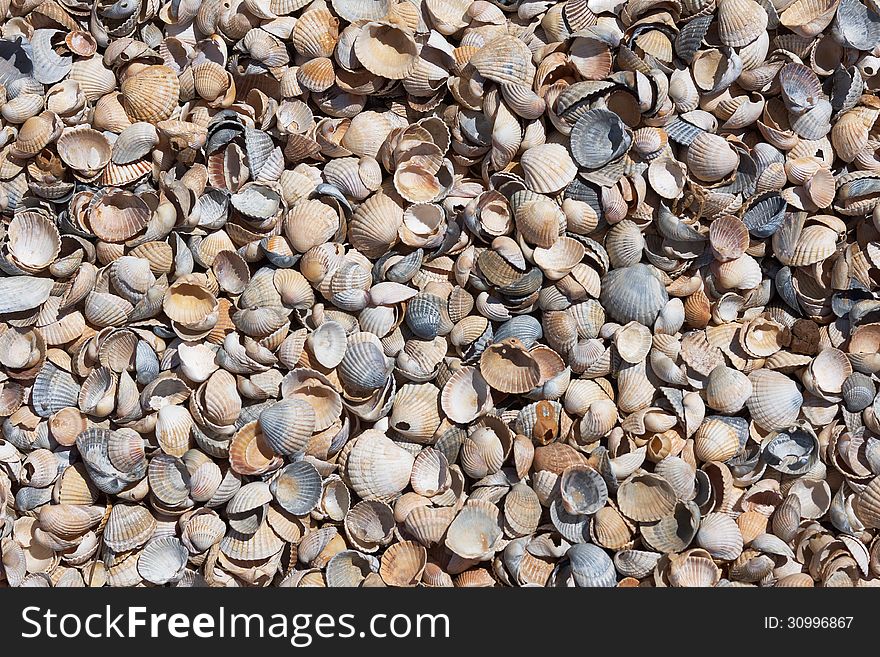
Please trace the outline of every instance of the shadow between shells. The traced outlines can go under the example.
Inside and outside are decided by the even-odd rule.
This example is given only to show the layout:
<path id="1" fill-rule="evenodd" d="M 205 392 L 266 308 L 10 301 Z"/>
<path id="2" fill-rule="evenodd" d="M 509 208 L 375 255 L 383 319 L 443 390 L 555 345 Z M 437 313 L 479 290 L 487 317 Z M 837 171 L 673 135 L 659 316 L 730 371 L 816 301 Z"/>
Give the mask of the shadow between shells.
<path id="1" fill-rule="evenodd" d="M 0 586 L 875 586 L 880 580 L 880 406 L 876 374 L 880 368 L 880 155 L 880 18 L 875 0 L 495 0 L 173 0 L 0 0 L 0 556 Z"/>

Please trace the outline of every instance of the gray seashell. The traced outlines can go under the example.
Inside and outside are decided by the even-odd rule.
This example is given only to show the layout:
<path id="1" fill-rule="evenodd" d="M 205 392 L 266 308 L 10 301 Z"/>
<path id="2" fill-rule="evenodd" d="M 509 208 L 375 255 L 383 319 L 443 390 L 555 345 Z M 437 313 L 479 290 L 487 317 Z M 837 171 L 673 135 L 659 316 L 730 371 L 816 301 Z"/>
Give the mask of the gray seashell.
<path id="1" fill-rule="evenodd" d="M 141 451 L 141 458 L 134 463 L 130 464 L 130 469 L 123 471 L 114 465 L 111 459 L 111 442 L 117 442 L 123 439 L 114 432 L 104 429 L 92 428 L 85 431 L 77 437 L 76 444 L 91 479 L 98 489 L 105 493 L 115 495 L 119 493 L 131 484 L 140 480 L 146 475 L 147 462 Z"/>
<path id="2" fill-rule="evenodd" d="M 349 344 L 344 357 L 337 369 L 339 375 L 343 382 L 354 390 L 368 393 L 383 387 L 390 372 L 390 368 L 382 351 L 376 344 L 367 341 Z"/>
<path id="3" fill-rule="evenodd" d="M 692 61 L 694 56 L 701 46 L 703 40 L 707 33 L 713 18 L 712 14 L 705 14 L 694 18 L 687 22 L 681 29 L 675 39 L 674 46 L 676 55 L 684 62 L 689 63 Z"/>
<path id="4" fill-rule="evenodd" d="M 421 269 L 424 258 L 424 253 L 423 249 L 419 248 L 404 257 L 389 268 L 385 273 L 385 280 L 404 284 L 409 282 Z"/>
<path id="5" fill-rule="evenodd" d="M 842 385 L 842 397 L 847 410 L 851 412 L 859 412 L 871 405 L 876 394 L 876 388 L 871 377 L 860 372 L 855 372 L 849 375 Z"/>
<path id="6" fill-rule="evenodd" d="M 15 493 L 15 506 L 16 510 L 23 512 L 31 511 L 39 507 L 52 501 L 52 495 L 53 487 L 49 486 L 44 488 L 36 488 L 28 486 L 23 486 Z"/>
<path id="7" fill-rule="evenodd" d="M 422 292 L 408 302 L 405 315 L 407 325 L 417 337 L 426 340 L 431 340 L 437 336 L 441 321 L 441 313 L 442 299 L 432 294 Z"/>
<path id="8" fill-rule="evenodd" d="M 31 392 L 31 400 L 35 413 L 41 417 L 48 417 L 64 408 L 77 406 L 80 387 L 70 374 L 58 368 L 50 362 L 46 362 L 35 379 Z"/>
<path id="9" fill-rule="evenodd" d="M 602 278 L 600 301 L 610 316 L 616 321 L 622 324 L 635 321 L 647 326 L 652 326 L 661 310 L 668 301 L 668 295 L 662 284 L 649 265 L 637 264 L 633 266 L 610 271 Z"/>
<path id="10" fill-rule="evenodd" d="M 615 553 L 613 558 L 613 562 L 618 572 L 624 576 L 635 577 L 640 579 L 646 577 L 653 571 L 662 555 L 656 552 L 651 552 L 643 550 L 622 550 Z"/>
<path id="11" fill-rule="evenodd" d="M 765 239 L 773 235 L 782 224 L 785 218 L 786 201 L 778 193 L 770 192 L 756 198 L 743 215 L 742 219 L 752 236 L 759 239 Z"/>
<path id="12" fill-rule="evenodd" d="M 789 63 L 781 69 L 778 76 L 782 98 L 789 111 L 794 114 L 801 114 L 814 107 L 822 95 L 821 84 L 815 72 L 803 64 Z"/>
<path id="13" fill-rule="evenodd" d="M 560 477 L 559 484 L 561 498 L 566 511 L 571 514 L 582 515 L 594 514 L 608 502 L 608 492 L 606 484 L 600 474 L 593 469 L 585 466 L 573 466 L 565 470 Z"/>
<path id="14" fill-rule="evenodd" d="M 785 474 L 794 475 L 800 475 L 810 470 L 819 458 L 819 444 L 814 432 L 804 427 L 794 427 L 790 429 L 772 433 L 766 437 L 762 443 L 762 458 L 771 467 Z"/>
<path id="15" fill-rule="evenodd" d="M 135 354 L 135 359 L 136 379 L 139 384 L 145 385 L 158 377 L 160 373 L 160 365 L 158 357 L 150 344 L 143 340 L 139 340 L 136 347 Z"/>
<path id="16" fill-rule="evenodd" d="M 285 456 L 293 456 L 304 451 L 308 441 L 315 429 L 315 413 L 313 407 L 304 399 L 290 398 L 281 400 L 262 410 L 259 416 L 260 426 L 267 443 L 275 453 Z"/>
<path id="17" fill-rule="evenodd" d="M 566 554 L 569 560 L 572 576 L 576 585 L 580 587 L 614 587 L 616 583 L 616 574 L 613 562 L 606 552 L 597 546 L 590 544 L 577 544 L 570 547 Z"/>
<path id="18" fill-rule="evenodd" d="M 658 216 L 656 224 L 659 232 L 667 239 L 688 242 L 703 242 L 707 238 L 689 225 L 684 223 L 680 218 L 675 215 L 663 204 L 661 204 L 658 211 Z"/>
<path id="19" fill-rule="evenodd" d="M 527 349 L 530 348 L 543 337 L 543 330 L 539 321 L 530 315 L 521 315 L 512 318 L 501 324 L 495 332 L 494 338 L 494 342 L 500 342 L 509 338 L 517 338 L 524 344 Z"/>
<path id="20" fill-rule="evenodd" d="M 306 461 L 300 461 L 284 467 L 270 485 L 270 491 L 278 503 L 286 510 L 296 516 L 304 516 L 316 508 L 321 497 L 322 489 L 322 481 L 321 476 L 313 465 Z"/>
<path id="21" fill-rule="evenodd" d="M 272 153 L 275 147 L 275 145 L 270 135 L 263 131 L 251 128 L 245 128 L 245 144 L 248 160 L 248 164 L 251 170 L 253 179 L 257 177 Z"/>
<path id="22" fill-rule="evenodd" d="M 857 50 L 872 51 L 880 42 L 880 16 L 876 11 L 876 5 L 872 3 L 866 4 L 856 0 L 842 0 L 838 7 L 834 22 L 834 33 L 842 43 Z"/>
<path id="23" fill-rule="evenodd" d="M 552 524 L 564 539 L 572 543 L 586 543 L 590 541 L 590 529 L 592 520 L 592 516 L 579 514 L 572 514 L 566 511 L 561 499 L 557 497 L 550 503 L 550 516 Z"/>
<path id="24" fill-rule="evenodd" d="M 617 115 L 607 109 L 592 109 L 580 116 L 572 129 L 571 136 L 571 151 L 576 162 L 583 168 L 595 170 L 622 156 L 628 151 L 632 141 L 632 134 Z"/>
<path id="25" fill-rule="evenodd" d="M 56 36 L 65 34 L 61 30 L 39 29 L 33 32 L 31 39 L 33 66 L 33 78 L 44 84 L 53 84 L 65 78 L 70 72 L 73 60 L 73 56 L 60 56 L 53 47 L 52 41 Z"/>
<path id="26" fill-rule="evenodd" d="M 676 117 L 668 123 L 665 127 L 668 137 L 673 141 L 684 146 L 688 146 L 701 134 L 705 132 L 704 129 L 680 117 Z"/>
<path id="27" fill-rule="evenodd" d="M 791 269 L 787 266 L 778 269 L 774 281 L 776 291 L 786 304 L 799 316 L 802 314 L 793 283 L 793 275 Z"/>
<path id="28" fill-rule="evenodd" d="M 225 190 L 217 189 L 207 189 L 203 195 L 198 198 L 199 221 L 199 225 L 204 228 L 217 229 L 221 228 L 225 225 L 228 215 L 229 195 Z M 278 266 L 283 266 L 276 263 L 272 262 Z"/>
<path id="29" fill-rule="evenodd" d="M 818 100 L 814 106 L 799 116 L 795 117 L 791 120 L 791 128 L 802 138 L 808 140 L 816 140 L 820 139 L 829 133 L 831 129 L 831 125 L 830 121 L 833 113 L 833 108 L 830 102 L 823 98 Z"/>

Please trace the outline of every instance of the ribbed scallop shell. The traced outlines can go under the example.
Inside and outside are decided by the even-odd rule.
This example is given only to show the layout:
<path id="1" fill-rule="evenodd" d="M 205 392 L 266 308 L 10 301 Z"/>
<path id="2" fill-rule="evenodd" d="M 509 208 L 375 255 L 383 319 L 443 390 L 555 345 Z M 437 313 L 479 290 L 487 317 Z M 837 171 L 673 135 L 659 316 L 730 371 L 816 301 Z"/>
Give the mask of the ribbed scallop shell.
<path id="1" fill-rule="evenodd" d="M 358 59 L 365 68 L 375 75 L 395 80 L 403 79 L 412 71 L 418 59 L 418 49 L 411 35 L 404 30 L 393 25 L 377 22 L 372 22 L 364 25 L 354 44 L 354 49 Z"/>
<path id="2" fill-rule="evenodd" d="M 599 169 L 624 154 L 629 148 L 632 142 L 632 134 L 617 115 L 606 109 L 594 109 L 581 114 L 571 131 L 571 150 L 574 160 L 582 167 L 588 169 Z"/>
<path id="3" fill-rule="evenodd" d="M 346 477 L 350 480 L 354 491 L 361 497 L 368 500 L 378 500 L 387 498 L 401 491 L 408 485 L 415 457 L 396 445 L 384 435 L 376 431 L 368 431 L 360 436 L 348 456 L 345 468 Z"/>
<path id="4" fill-rule="evenodd" d="M 608 491 L 604 480 L 596 470 L 585 466 L 575 466 L 565 469 L 560 478 L 559 485 L 561 498 L 566 511 L 571 514 L 586 515 L 595 513 L 605 505 L 608 499 Z"/>
<path id="5" fill-rule="evenodd" d="M 638 522 L 649 522 L 658 520 L 672 511 L 676 500 L 674 491 L 668 482 L 660 476 L 645 473 L 634 475 L 622 483 L 618 490 L 617 497 L 621 512 L 629 518 Z"/>
<path id="6" fill-rule="evenodd" d="M 739 450 L 739 442 L 738 433 L 735 428 L 723 421 L 714 419 L 708 419 L 701 424 L 694 435 L 694 454 L 699 461 L 726 461 L 736 455 Z"/>
<path id="7" fill-rule="evenodd" d="M 567 149 L 563 145 L 550 143 L 532 147 L 524 152 L 520 161 L 526 184 L 531 190 L 541 193 L 553 193 L 561 190 L 573 180 L 577 172 L 577 168 L 571 158 Z"/>
<path id="8" fill-rule="evenodd" d="M 742 535 L 734 519 L 723 513 L 710 513 L 702 518 L 695 540 L 696 544 L 705 549 L 714 558 L 727 561 L 731 561 L 735 559 L 742 553 L 743 545 Z"/>
<path id="9" fill-rule="evenodd" d="M 531 63 L 531 54 L 524 42 L 511 35 L 503 35 L 493 39 L 471 56 L 470 63 L 482 76 L 489 80 L 502 83 L 519 84 L 530 86 L 534 73 L 534 68 Z"/>
<path id="10" fill-rule="evenodd" d="M 146 507 L 138 505 L 116 504 L 111 509 L 103 534 L 104 543 L 116 552 L 121 552 L 133 549 L 147 542 L 153 534 L 157 525 L 156 520 Z"/>
<path id="11" fill-rule="evenodd" d="M 492 399 L 490 387 L 477 369 L 472 367 L 463 367 L 452 376 L 443 387 L 441 398 L 442 409 L 450 420 L 460 423 L 467 423 L 473 421 L 482 413 L 488 412 L 492 405 Z"/>
<path id="12" fill-rule="evenodd" d="M 131 121 L 143 121 L 154 124 L 158 122 L 169 118 L 177 107 L 179 101 L 180 87 L 177 76 L 172 69 L 164 65 L 153 65 L 145 68 L 134 75 L 124 80 L 120 86 L 122 103 Z"/>
<path id="13" fill-rule="evenodd" d="M 613 562 L 606 552 L 594 545 L 587 543 L 582 543 L 570 547 L 566 554 L 569 560 L 572 576 L 577 586 L 582 587 L 612 587 L 616 585 L 616 574 Z"/>
<path id="14" fill-rule="evenodd" d="M 632 266 L 613 270 L 602 277 L 601 295 L 600 299 L 604 308 L 612 318 L 621 323 L 636 321 L 647 326 L 652 326 L 658 314 L 668 300 L 668 294 L 659 280 L 653 273 L 649 265 L 637 264 Z"/>
<path id="15" fill-rule="evenodd" d="M 403 210 L 391 197 L 378 192 L 359 205 L 352 218 L 349 227 L 349 235 L 352 245 L 368 257 L 377 257 L 386 251 L 396 243 L 398 238 L 398 230 L 403 220 Z"/>
<path id="16" fill-rule="evenodd" d="M 768 23 L 767 11 L 759 4 L 753 0 L 719 0 L 717 14 L 719 37 L 725 45 L 733 47 L 740 47 L 750 44 L 766 31 Z"/>
<path id="17" fill-rule="evenodd" d="M 300 461 L 285 467 L 271 483 L 270 489 L 277 502 L 286 510 L 296 516 L 302 516 L 307 514 L 317 507 L 322 491 L 322 481 L 320 475 L 313 465 L 305 461 Z"/>
<path id="18" fill-rule="evenodd" d="M 164 536 L 150 541 L 139 554 L 137 566 L 139 574 L 147 581 L 157 585 L 165 584 L 171 581 L 175 581 L 181 577 L 189 556 L 187 550 L 178 538 L 171 536 Z"/>
<path id="19" fill-rule="evenodd" d="M 754 420 L 766 430 L 784 429 L 794 423 L 798 416 L 803 402 L 803 397 L 797 387 L 796 383 L 782 373 L 766 370 L 757 370 L 748 375 L 754 389 L 746 404 Z"/>
<path id="20" fill-rule="evenodd" d="M 705 388 L 707 405 L 711 408 L 725 414 L 733 414 L 742 409 L 752 394 L 752 384 L 746 375 L 736 370 L 719 364 L 709 375 Z"/>
<path id="21" fill-rule="evenodd" d="M 379 573 L 383 581 L 390 586 L 406 587 L 411 586 L 416 586 L 420 581 L 427 562 L 427 553 L 424 547 L 412 541 L 402 541 L 389 547 L 382 555 Z"/>
<path id="22" fill-rule="evenodd" d="M 716 566 L 708 552 L 701 549 L 693 549 L 678 555 L 671 555 L 667 574 L 670 584 L 674 587 L 692 588 L 701 587 L 713 587 L 717 585 L 721 576 L 721 570 Z"/>
<path id="23" fill-rule="evenodd" d="M 536 360 L 531 357 L 520 341 L 513 337 L 500 343 L 496 343 L 484 350 L 480 358 L 480 370 L 483 377 L 493 389 L 512 394 L 522 394 L 531 390 L 537 386 L 540 380 L 540 368 Z"/>
<path id="24" fill-rule="evenodd" d="M 481 500 L 472 500 L 458 514 L 452 522 L 447 531 L 445 542 L 446 547 L 454 553 L 465 559 L 481 559 L 494 552 L 494 547 L 502 535 L 498 508 L 489 502 Z"/>
<path id="25" fill-rule="evenodd" d="M 90 229 L 99 238 L 107 242 L 118 243 L 131 238 L 143 230 L 150 218 L 150 210 L 144 201 L 136 195 L 123 191 L 112 191 L 105 195 L 93 206 L 88 219 Z"/>
<path id="26" fill-rule="evenodd" d="M 344 525 L 346 535 L 352 543 L 360 549 L 369 553 L 375 552 L 381 546 L 386 545 L 390 542 L 393 532 L 395 519 L 392 509 L 385 503 L 373 500 L 364 500 L 355 505 L 345 516 Z"/>
<path id="27" fill-rule="evenodd" d="M 27 271 L 36 272 L 49 266 L 58 256 L 61 250 L 61 239 L 57 228 L 51 220 L 41 215 L 31 212 L 22 212 L 14 216 L 7 229 L 7 241 L 9 252 L 19 266 Z"/>
<path id="28" fill-rule="evenodd" d="M 118 165 L 130 164 L 149 154 L 159 140 L 155 126 L 145 122 L 135 122 L 121 132 L 112 147 L 111 161 Z"/>
<path id="29" fill-rule="evenodd" d="M 723 179 L 736 169 L 739 163 L 739 155 L 734 151 L 723 137 L 709 133 L 703 132 L 690 143 L 687 150 L 687 162 L 689 171 L 698 179 L 709 182 L 713 182 Z"/>
<path id="30" fill-rule="evenodd" d="M 229 448 L 229 457 L 232 468 L 241 475 L 255 475 L 264 473 L 281 465 L 281 458 L 272 451 L 265 438 L 257 422 L 253 421 L 246 424 L 239 429 L 233 438 Z"/>
<path id="31" fill-rule="evenodd" d="M 275 453 L 286 456 L 292 456 L 303 451 L 308 440 L 315 431 L 315 412 L 313 408 L 307 401 L 300 399 L 282 399 L 261 412 L 259 422 L 264 436 L 267 443 Z"/>

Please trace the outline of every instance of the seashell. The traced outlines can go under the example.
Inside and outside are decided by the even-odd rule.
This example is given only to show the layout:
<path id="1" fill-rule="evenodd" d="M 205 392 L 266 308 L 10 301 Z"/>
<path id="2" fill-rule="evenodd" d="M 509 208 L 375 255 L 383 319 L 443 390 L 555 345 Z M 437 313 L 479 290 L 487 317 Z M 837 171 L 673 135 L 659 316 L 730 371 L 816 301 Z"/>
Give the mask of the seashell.
<path id="1" fill-rule="evenodd" d="M 34 213 L 23 212 L 14 216 L 7 229 L 7 243 L 10 255 L 21 269 L 35 273 L 47 267 L 55 261 L 61 250 L 61 239 L 56 226 L 48 219 Z"/>
<path id="2" fill-rule="evenodd" d="M 144 544 L 149 540 L 156 528 L 156 520 L 144 506 L 117 504 L 112 507 L 102 535 L 105 544 L 115 551 L 120 552 L 136 548 Z"/>
<path id="3" fill-rule="evenodd" d="M 610 557 L 600 548 L 592 544 L 582 543 L 571 546 L 566 554 L 569 560 L 572 576 L 576 585 L 580 587 L 612 587 L 616 585 L 616 575 L 614 565 Z"/>
<path id="4" fill-rule="evenodd" d="M 381 500 L 403 490 L 409 482 L 411 476 L 414 458 L 410 453 L 400 448 L 385 436 L 377 431 L 362 433 L 348 456 L 345 469 L 347 477 L 350 481 L 353 489 L 361 498 L 368 500 Z"/>
<path id="5" fill-rule="evenodd" d="M 719 420 L 707 419 L 700 426 L 694 435 L 694 455 L 701 461 L 726 461 L 736 455 L 739 451 L 739 439 L 737 430 L 726 422 Z"/>
<path id="6" fill-rule="evenodd" d="M 815 464 L 818 454 L 818 442 L 814 433 L 808 427 L 771 432 L 762 443 L 762 457 L 769 466 L 787 474 L 804 474 Z"/>
<path id="7" fill-rule="evenodd" d="M 317 507 L 322 493 L 321 476 L 313 465 L 305 461 L 300 461 L 284 467 L 270 485 L 270 489 L 275 500 L 287 511 L 295 516 L 302 516 L 307 514 Z"/>
<path id="8" fill-rule="evenodd" d="M 675 503 L 675 493 L 667 481 L 660 476 L 646 474 L 635 474 L 620 484 L 617 495 L 620 511 L 627 517 L 638 522 L 650 522 L 659 520 L 672 511 Z"/>
<path id="9" fill-rule="evenodd" d="M 560 477 L 559 484 L 561 499 L 566 511 L 571 514 L 587 515 L 595 513 L 607 503 L 608 495 L 606 484 L 598 472 L 585 466 L 574 466 L 566 469 Z"/>
<path id="10" fill-rule="evenodd" d="M 488 502 L 481 500 L 474 500 L 464 506 L 449 526 L 446 535 L 445 546 L 455 554 L 465 559 L 484 560 L 493 554 L 495 545 L 502 535 L 502 531 L 497 507 Z"/>
<path id="11" fill-rule="evenodd" d="M 610 271 L 602 278 L 602 290 L 600 300 L 603 306 L 616 321 L 623 323 L 634 321 L 647 326 L 653 325 L 658 314 L 668 300 L 668 295 L 649 265 L 637 264 L 632 266 Z"/>
<path id="12" fill-rule="evenodd" d="M 259 417 L 259 424 L 266 443 L 273 452 L 285 456 L 292 456 L 303 452 L 309 439 L 316 430 L 316 416 L 314 407 L 306 400 L 297 398 L 281 399 L 262 411 Z"/>
<path id="13" fill-rule="evenodd" d="M 412 37 L 406 30 L 389 23 L 369 22 L 364 25 L 354 43 L 354 51 L 362 65 L 373 74 L 390 79 L 404 79 L 412 70 L 418 60 L 418 49 Z"/>
<path id="14" fill-rule="evenodd" d="M 775 430 L 787 427 L 794 423 L 798 416 L 803 402 L 803 397 L 796 384 L 781 373 L 765 370 L 756 370 L 749 375 L 753 391 L 746 404 L 755 421 L 767 430 Z"/>
<path id="15" fill-rule="evenodd" d="M 164 65 L 153 65 L 145 68 L 124 80 L 120 86 L 121 96 L 121 101 L 126 113 L 132 122 L 141 121 L 154 124 L 170 118 L 179 101 L 180 93 L 180 86 L 177 76 L 172 69 Z"/>
<path id="16" fill-rule="evenodd" d="M 751 0 L 722 0 L 718 5 L 718 14 L 717 16 L 720 41 L 729 47 L 741 47 L 753 42 L 767 29 L 768 21 L 767 11 L 759 4 Z"/>
<path id="17" fill-rule="evenodd" d="M 159 585 L 178 580 L 183 574 L 189 555 L 186 549 L 178 538 L 170 536 L 164 536 L 150 541 L 143 549 L 138 557 L 137 564 L 138 572 L 144 580 Z"/>
<path id="18" fill-rule="evenodd" d="M 713 252 L 718 260 L 724 262 L 734 261 L 742 257 L 749 246 L 749 231 L 743 222 L 731 215 L 725 215 L 714 220 L 710 226 L 709 239 Z"/>
<path id="19" fill-rule="evenodd" d="M 717 585 L 721 576 L 721 571 L 715 564 L 708 552 L 700 548 L 696 548 L 677 555 L 671 556 L 667 576 L 671 585 L 675 587 L 713 587 Z"/>
<path id="20" fill-rule="evenodd" d="M 730 516 L 720 513 L 710 513 L 702 518 L 695 540 L 696 544 L 703 548 L 714 558 L 724 560 L 734 560 L 742 553 L 743 545 L 742 535 L 737 524 Z"/>
<path id="21" fill-rule="evenodd" d="M 488 42 L 484 46 L 471 56 L 469 64 L 485 78 L 499 83 L 520 84 L 531 85 L 534 74 L 531 64 L 531 56 L 524 42 L 512 35 L 500 35 Z"/>
<path id="22" fill-rule="evenodd" d="M 632 136 L 618 116 L 610 111 L 602 109 L 595 109 L 586 112 L 578 118 L 571 132 L 571 149 L 574 160 L 582 167 L 589 169 L 598 169 L 623 155 L 629 148 L 632 142 Z"/>
<path id="23" fill-rule="evenodd" d="M 565 148 L 558 144 L 545 144 L 528 149 L 525 153 L 524 152 L 520 163 L 523 169 L 525 182 L 529 189 L 539 193 L 551 193 L 560 191 L 573 180 L 577 172 L 577 168 Z"/>
<path id="24" fill-rule="evenodd" d="M 493 403 L 490 386 L 482 376 L 479 369 L 471 367 L 461 367 L 444 385 L 440 398 L 441 408 L 448 418 L 454 422 L 465 424 L 473 421 L 478 417 L 491 409 Z"/>
<path id="25" fill-rule="evenodd" d="M 704 131 L 694 139 L 688 146 L 686 159 L 689 171 L 700 180 L 708 182 L 713 182 L 723 179 L 736 169 L 739 163 L 739 156 L 722 137 Z M 730 3 L 735 0 L 725 0 Z"/>
<path id="26" fill-rule="evenodd" d="M 484 350 L 480 358 L 480 372 L 490 387 L 501 392 L 513 394 L 521 394 L 535 388 L 540 380 L 540 368 L 537 362 L 528 352 L 520 341 L 515 338 L 510 338 L 504 341 L 493 345 Z"/>

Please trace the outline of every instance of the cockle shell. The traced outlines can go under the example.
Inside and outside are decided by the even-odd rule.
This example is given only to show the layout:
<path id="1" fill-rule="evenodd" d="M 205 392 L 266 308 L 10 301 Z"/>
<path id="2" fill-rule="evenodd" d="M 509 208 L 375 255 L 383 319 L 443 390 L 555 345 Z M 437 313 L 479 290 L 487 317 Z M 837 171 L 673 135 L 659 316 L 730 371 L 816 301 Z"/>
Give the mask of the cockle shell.
<path id="1" fill-rule="evenodd" d="M 495 1 L 479 0 L 216 0 L 7 2 L 0 5 L 0 577 L 9 587 L 516 586 L 662 587 L 875 586 L 880 575 L 880 396 L 880 323 L 875 322 L 880 255 L 879 18 L 874 0 Z"/>

